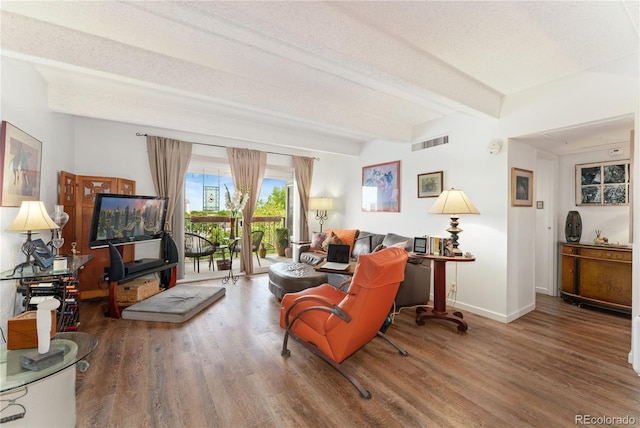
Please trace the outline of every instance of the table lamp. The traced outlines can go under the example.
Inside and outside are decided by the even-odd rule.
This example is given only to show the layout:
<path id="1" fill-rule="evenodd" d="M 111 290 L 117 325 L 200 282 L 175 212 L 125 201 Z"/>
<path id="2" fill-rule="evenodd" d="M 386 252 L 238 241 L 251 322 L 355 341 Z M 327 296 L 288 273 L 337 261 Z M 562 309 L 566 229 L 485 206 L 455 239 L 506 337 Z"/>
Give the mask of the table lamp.
<path id="1" fill-rule="evenodd" d="M 479 212 L 462 190 L 451 188 L 451 189 L 443 191 L 434 203 L 429 212 L 440 214 L 450 214 L 451 220 L 450 225 L 451 227 L 446 230 L 451 234 L 451 238 L 453 250 L 452 251 L 454 256 L 462 256 L 462 251 L 458 249 L 458 234 L 463 231 L 458 226 L 459 214 L 480 214 Z"/>
<path id="2" fill-rule="evenodd" d="M 327 214 L 328 210 L 332 209 L 332 199 L 323 197 L 318 197 L 314 198 L 310 198 L 309 203 L 309 210 L 316 210 L 316 215 L 315 219 L 319 221 L 320 227 L 320 231 L 321 233 L 324 221 L 327 220 L 328 216 Z"/>
<path id="3" fill-rule="evenodd" d="M 26 261 L 18 265 L 14 268 L 14 274 L 19 268 L 21 273 L 25 267 L 30 266 L 35 267 L 35 263 L 31 258 L 36 249 L 36 246 L 31 239 L 32 231 L 58 229 L 59 227 L 50 217 L 42 201 L 23 201 L 20 208 L 17 216 L 6 230 L 8 231 L 23 232 L 27 232 L 27 240 L 21 245 L 21 250 L 26 256 Z"/>

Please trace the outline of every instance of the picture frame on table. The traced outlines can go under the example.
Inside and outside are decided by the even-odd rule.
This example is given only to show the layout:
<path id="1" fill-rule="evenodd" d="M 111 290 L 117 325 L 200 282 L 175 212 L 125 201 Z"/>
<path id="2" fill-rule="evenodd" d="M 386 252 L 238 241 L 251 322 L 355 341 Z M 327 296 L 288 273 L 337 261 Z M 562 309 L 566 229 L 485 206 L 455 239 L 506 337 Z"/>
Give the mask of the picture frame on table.
<path id="1" fill-rule="evenodd" d="M 2 121 L 1 127 L 0 144 L 0 206 L 7 207 L 19 207 L 23 201 L 35 201 L 40 199 L 42 143 L 33 137 L 6 121 Z"/>
<path id="2" fill-rule="evenodd" d="M 361 210 L 367 212 L 400 212 L 400 161 L 395 161 L 362 167 L 362 191 Z"/>
<path id="3" fill-rule="evenodd" d="M 437 172 L 432 172 L 420 174 L 417 177 L 417 198 L 427 198 L 438 197 L 442 193 L 443 189 L 443 171 L 435 171 Z"/>
<path id="4" fill-rule="evenodd" d="M 534 188 L 533 175 L 533 171 L 513 167 L 511 170 L 511 206 L 518 207 L 533 207 L 533 192 Z"/>
<path id="5" fill-rule="evenodd" d="M 37 239 L 32 241 L 32 243 L 35 247 L 33 254 L 35 260 L 44 270 L 52 266 L 55 257 L 49 247 L 44 243 L 42 239 Z"/>

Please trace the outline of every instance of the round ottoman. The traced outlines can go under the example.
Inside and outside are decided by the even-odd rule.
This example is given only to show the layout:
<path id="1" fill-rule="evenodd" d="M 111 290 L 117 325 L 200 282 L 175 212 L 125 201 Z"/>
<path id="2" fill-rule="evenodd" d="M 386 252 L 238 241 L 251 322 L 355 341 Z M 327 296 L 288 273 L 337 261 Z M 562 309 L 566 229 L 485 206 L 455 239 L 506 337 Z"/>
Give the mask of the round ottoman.
<path id="1" fill-rule="evenodd" d="M 312 266 L 303 263 L 293 262 L 279 262 L 270 266 L 269 271 L 269 289 L 278 299 L 282 299 L 285 293 L 296 292 L 328 282 L 326 273 L 316 271 Z"/>

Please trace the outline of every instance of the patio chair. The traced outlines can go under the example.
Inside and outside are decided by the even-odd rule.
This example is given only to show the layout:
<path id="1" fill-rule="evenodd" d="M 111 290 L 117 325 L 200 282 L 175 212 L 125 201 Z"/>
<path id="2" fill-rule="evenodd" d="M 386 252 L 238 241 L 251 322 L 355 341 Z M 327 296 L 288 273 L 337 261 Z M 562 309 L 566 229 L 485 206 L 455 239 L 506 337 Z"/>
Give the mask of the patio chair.
<path id="1" fill-rule="evenodd" d="M 363 388 L 359 382 L 344 370 L 340 363 L 364 346 L 376 336 L 380 336 L 393 346 L 404 356 L 409 355 L 380 331 L 391 309 L 400 284 L 403 279 L 408 256 L 405 250 L 398 248 L 388 248 L 379 252 L 361 255 L 358 260 L 350 286 L 346 293 L 327 283 L 298 292 L 285 294 L 281 302 L 280 323 L 281 327 L 286 329 L 281 355 L 285 357 L 291 356 L 287 344 L 289 336 L 329 364 L 354 385 L 364 399 L 371 399 L 371 393 Z"/>
<path id="2" fill-rule="evenodd" d="M 197 234 L 189 232 L 185 232 L 185 257 L 189 257 L 193 258 L 194 266 L 195 271 L 197 266 L 197 272 L 200 273 L 199 263 L 201 257 L 209 257 L 209 267 L 211 270 L 213 259 L 213 254 L 218 250 L 218 244 L 212 242 L 206 238 Z"/>
<path id="3" fill-rule="evenodd" d="M 255 253 L 256 257 L 257 257 L 258 265 L 261 266 L 258 251 L 265 232 L 260 230 L 256 230 L 251 233 L 251 239 L 252 243 L 251 247 L 251 251 Z M 241 241 L 238 241 L 235 246 L 235 251 L 234 256 L 237 256 L 238 253 L 241 253 Z"/>

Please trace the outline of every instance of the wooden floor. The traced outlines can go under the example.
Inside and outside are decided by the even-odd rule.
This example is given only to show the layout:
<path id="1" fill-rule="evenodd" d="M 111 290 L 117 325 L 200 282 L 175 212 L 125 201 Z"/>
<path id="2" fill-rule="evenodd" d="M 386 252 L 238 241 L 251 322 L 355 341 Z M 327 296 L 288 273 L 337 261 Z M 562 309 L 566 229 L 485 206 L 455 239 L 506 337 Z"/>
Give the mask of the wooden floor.
<path id="1" fill-rule="evenodd" d="M 469 332 L 460 334 L 453 323 L 429 320 L 423 327 L 415 325 L 413 309 L 400 312 L 387 334 L 405 347 L 410 355 L 403 358 L 381 339 L 376 339 L 343 363 L 374 396 L 371 400 L 360 399 L 356 390 L 328 365 L 292 341 L 290 359 L 280 355 L 283 332 L 278 325 L 279 304 L 268 290 L 266 275 L 258 275 L 227 286 L 227 295 L 184 324 L 157 323 L 104 318 L 100 302 L 81 302 L 81 330 L 95 334 L 99 340 L 98 348 L 88 357 L 89 371 L 77 374 L 77 427 L 423 427 L 573 427 L 577 417 L 629 417 L 640 425 L 640 379 L 626 362 L 630 346 L 630 318 L 572 306 L 555 297 L 538 296 L 537 310 L 507 325 L 465 312 Z"/>

